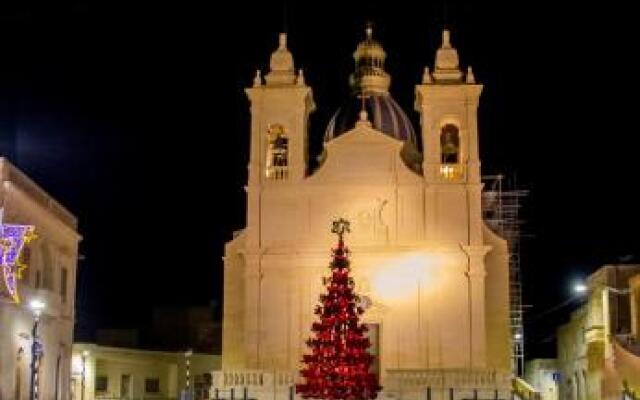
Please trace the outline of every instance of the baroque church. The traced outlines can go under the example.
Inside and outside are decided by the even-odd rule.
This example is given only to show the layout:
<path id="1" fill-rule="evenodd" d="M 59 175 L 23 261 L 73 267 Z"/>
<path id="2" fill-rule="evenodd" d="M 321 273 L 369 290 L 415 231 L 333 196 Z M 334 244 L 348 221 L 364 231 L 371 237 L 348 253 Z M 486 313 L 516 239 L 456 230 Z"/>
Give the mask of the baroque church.
<path id="1" fill-rule="evenodd" d="M 380 397 L 428 399 L 510 398 L 511 374 L 511 341 L 509 327 L 509 278 L 507 242 L 490 230 L 482 219 L 482 192 L 477 114 L 482 88 L 469 68 L 463 72 L 448 30 L 443 31 L 433 70 L 428 67 L 415 87 L 415 109 L 421 117 L 418 130 L 389 93 L 392 78 L 385 70 L 386 52 L 369 27 L 354 53 L 355 68 L 349 79 L 352 94 L 327 123 L 319 165 L 311 169 L 309 149 L 309 117 L 315 108 L 312 88 L 306 84 L 301 70 L 296 72 L 285 34 L 280 35 L 278 47 L 271 56 L 269 72 L 262 78 L 259 70 L 247 94 L 250 101 L 251 117 L 246 226 L 225 246 L 224 271 L 223 369 L 214 373 L 214 388 L 247 390 L 254 399 L 292 398 L 310 329 L 330 260 L 330 249 L 335 240 L 330 231 L 331 221 L 340 216 L 351 221 L 351 232 L 345 239 L 351 250 L 352 270 L 376 360 L 374 367 L 384 388 Z"/>

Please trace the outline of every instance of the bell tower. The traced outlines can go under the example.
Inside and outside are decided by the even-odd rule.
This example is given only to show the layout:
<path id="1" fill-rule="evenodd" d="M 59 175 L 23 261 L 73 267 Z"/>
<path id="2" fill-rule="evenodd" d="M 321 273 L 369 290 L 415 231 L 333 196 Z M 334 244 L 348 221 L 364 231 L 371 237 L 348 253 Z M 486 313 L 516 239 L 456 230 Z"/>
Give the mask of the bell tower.
<path id="1" fill-rule="evenodd" d="M 485 256 L 490 249 L 484 242 L 481 202 L 482 185 L 481 180 L 478 139 L 477 112 L 482 86 L 476 82 L 470 66 L 464 75 L 460 68 L 458 53 L 451 43 L 449 30 L 443 30 L 442 43 L 436 54 L 433 74 L 426 67 L 422 83 L 416 87 L 416 110 L 420 113 L 422 136 L 424 146 L 423 170 L 425 182 L 425 213 L 426 239 L 444 246 L 461 249 L 467 264 L 461 272 L 467 283 L 469 311 L 469 366 L 483 368 L 486 364 L 486 335 L 484 303 L 485 299 Z"/>
<path id="2" fill-rule="evenodd" d="M 293 56 L 287 47 L 287 35 L 283 32 L 279 36 L 279 46 L 271 55 L 269 73 L 263 79 L 258 69 L 252 87 L 245 90 L 251 105 L 251 126 L 250 155 L 248 179 L 248 239 L 252 246 L 259 246 L 258 231 L 261 188 L 298 183 L 306 177 L 308 165 L 308 122 L 310 113 L 315 109 L 312 90 L 305 82 L 302 70 L 295 72 Z"/>
<path id="3" fill-rule="evenodd" d="M 442 232 L 430 232 L 429 236 L 440 241 L 464 242 L 468 244 L 482 244 L 480 203 L 481 181 L 478 139 L 477 112 L 482 85 L 476 83 L 470 66 L 465 76 L 460 69 L 457 49 L 452 47 L 448 29 L 442 32 L 442 43 L 436 54 L 434 73 L 425 67 L 422 84 L 416 86 L 416 100 L 415 107 L 421 117 L 422 138 L 424 150 L 423 169 L 428 196 L 440 192 L 446 198 L 446 193 L 465 192 L 469 195 L 468 202 L 469 212 L 466 219 L 469 224 L 464 235 Z M 431 207 L 437 207 L 438 200 L 434 198 Z M 459 212 L 468 207 L 466 202 Z M 427 224 L 433 228 L 436 224 Z"/>
<path id="4" fill-rule="evenodd" d="M 306 85 L 301 69 L 295 74 L 293 57 L 287 46 L 287 36 L 282 32 L 279 37 L 279 47 L 271 56 L 269 73 L 265 76 L 266 84 L 257 70 L 253 87 L 246 89 L 251 105 L 251 143 L 249 177 L 249 184 L 263 184 L 299 181 L 305 177 L 308 164 L 308 116 L 315 108 L 311 88 Z"/>

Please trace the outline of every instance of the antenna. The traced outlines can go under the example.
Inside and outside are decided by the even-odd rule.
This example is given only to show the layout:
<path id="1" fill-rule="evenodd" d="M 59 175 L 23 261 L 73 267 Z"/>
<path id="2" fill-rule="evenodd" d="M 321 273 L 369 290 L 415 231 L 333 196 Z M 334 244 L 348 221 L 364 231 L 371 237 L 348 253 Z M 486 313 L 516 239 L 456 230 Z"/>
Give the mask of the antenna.
<path id="1" fill-rule="evenodd" d="M 288 31 L 288 15 L 287 0 L 283 0 L 283 7 L 282 11 L 283 13 L 282 18 L 283 28 L 282 32 L 286 33 L 290 33 Z"/>
<path id="2" fill-rule="evenodd" d="M 448 25 L 449 19 L 449 15 L 448 2 L 445 0 L 444 0 L 443 5 L 443 27 L 444 29 L 448 29 L 450 28 Z"/>

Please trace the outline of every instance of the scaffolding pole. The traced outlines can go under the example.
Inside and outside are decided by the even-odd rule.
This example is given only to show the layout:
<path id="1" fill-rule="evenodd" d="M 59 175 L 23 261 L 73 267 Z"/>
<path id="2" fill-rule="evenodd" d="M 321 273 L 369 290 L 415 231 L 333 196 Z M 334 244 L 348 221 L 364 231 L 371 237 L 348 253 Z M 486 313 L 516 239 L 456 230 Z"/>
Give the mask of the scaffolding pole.
<path id="1" fill-rule="evenodd" d="M 515 181 L 507 183 L 504 175 L 489 175 L 483 177 L 484 187 L 482 202 L 483 218 L 489 228 L 507 241 L 508 247 L 509 278 L 510 324 L 512 347 L 511 361 L 513 374 L 521 377 L 524 373 L 524 340 L 522 294 L 520 257 L 521 229 L 523 222 L 520 218 L 521 200 L 528 195 L 528 191 L 518 189 Z"/>

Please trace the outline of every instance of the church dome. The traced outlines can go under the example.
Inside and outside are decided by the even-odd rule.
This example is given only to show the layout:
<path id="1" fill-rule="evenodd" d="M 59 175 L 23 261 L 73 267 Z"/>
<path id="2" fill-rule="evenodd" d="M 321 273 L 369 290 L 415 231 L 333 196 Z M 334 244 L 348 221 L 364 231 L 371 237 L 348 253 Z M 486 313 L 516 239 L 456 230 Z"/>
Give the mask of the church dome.
<path id="1" fill-rule="evenodd" d="M 352 94 L 345 104 L 336 112 L 330 121 L 325 132 L 324 140 L 329 141 L 349 130 L 353 129 L 364 106 L 373 128 L 393 138 L 410 143 L 417 149 L 416 136 L 412 125 L 408 117 L 388 92 L 391 78 L 384 68 L 386 54 L 380 43 L 373 39 L 373 30 L 370 24 L 365 31 L 366 35 L 364 40 L 359 43 L 353 55 L 355 63 L 355 70 L 350 77 L 350 82 Z"/>
<path id="2" fill-rule="evenodd" d="M 407 116 L 390 94 L 382 92 L 365 93 L 364 106 L 373 128 L 385 134 L 398 140 L 409 142 L 417 148 L 416 136 L 411 122 Z M 339 108 L 330 121 L 326 129 L 324 138 L 325 142 L 329 141 L 354 128 L 359 118 L 359 114 L 362 109 L 362 96 L 353 95 L 343 106 Z"/>

